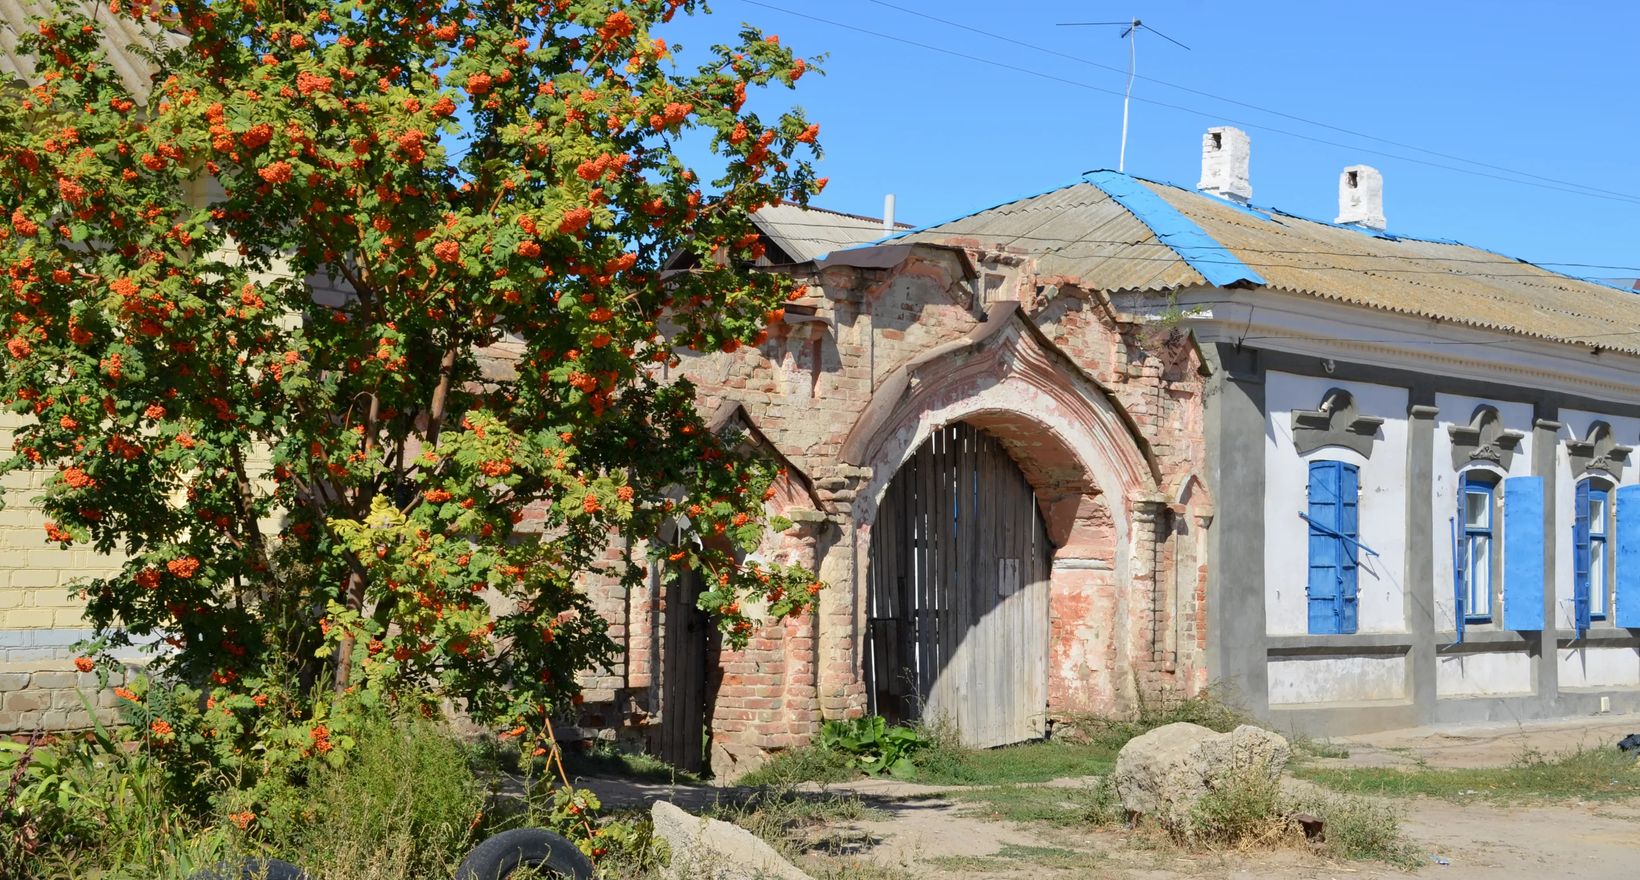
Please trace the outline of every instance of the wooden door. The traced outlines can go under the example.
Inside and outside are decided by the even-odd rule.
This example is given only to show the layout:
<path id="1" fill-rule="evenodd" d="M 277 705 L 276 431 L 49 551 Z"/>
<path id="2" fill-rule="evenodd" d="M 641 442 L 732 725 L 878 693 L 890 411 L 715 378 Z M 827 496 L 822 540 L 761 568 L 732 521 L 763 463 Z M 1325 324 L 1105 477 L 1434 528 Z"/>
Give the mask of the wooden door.
<path id="1" fill-rule="evenodd" d="M 697 601 L 702 590 L 701 581 L 696 572 L 685 570 L 665 586 L 663 616 L 661 687 L 661 713 L 657 753 L 664 761 L 678 768 L 698 773 L 705 769 L 706 727 L 710 720 L 712 688 L 711 676 L 715 668 L 716 630 L 707 614 L 698 608 Z"/>
<path id="2" fill-rule="evenodd" d="M 902 468 L 891 483 L 880 506 L 872 537 L 865 674 L 872 710 L 893 720 L 952 724 L 965 743 L 981 748 L 1042 737 L 1047 697 L 1048 582 L 1052 551 L 1032 489 L 1014 462 L 995 439 L 968 424 L 956 424 L 937 431 Z"/>

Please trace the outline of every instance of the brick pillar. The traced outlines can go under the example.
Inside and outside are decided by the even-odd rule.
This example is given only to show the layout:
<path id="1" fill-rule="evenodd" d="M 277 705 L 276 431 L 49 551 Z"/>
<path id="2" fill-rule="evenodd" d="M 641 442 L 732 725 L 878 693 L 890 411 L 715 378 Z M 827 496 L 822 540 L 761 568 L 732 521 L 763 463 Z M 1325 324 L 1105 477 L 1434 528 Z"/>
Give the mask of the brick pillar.
<path id="1" fill-rule="evenodd" d="M 1166 623 L 1165 614 L 1158 608 L 1157 591 L 1167 585 L 1163 563 L 1163 529 L 1167 528 L 1168 514 L 1165 498 L 1152 493 L 1130 496 L 1129 576 L 1126 588 L 1119 595 L 1118 621 L 1121 627 L 1118 643 L 1119 692 L 1123 698 L 1124 708 L 1134 708 L 1141 696 L 1149 698 L 1172 687 L 1171 678 L 1163 676 L 1155 656 L 1155 637 Z"/>
<path id="2" fill-rule="evenodd" d="M 861 505 L 856 493 L 871 479 L 872 469 L 840 465 L 817 472 L 816 487 L 824 502 L 833 511 L 842 532 L 840 539 L 826 549 L 816 569 L 827 588 L 821 592 L 817 615 L 818 702 L 823 718 L 849 717 L 864 713 L 866 696 L 859 653 L 871 535 L 870 524 L 857 518 Z M 865 501 L 874 513 L 874 499 Z"/>

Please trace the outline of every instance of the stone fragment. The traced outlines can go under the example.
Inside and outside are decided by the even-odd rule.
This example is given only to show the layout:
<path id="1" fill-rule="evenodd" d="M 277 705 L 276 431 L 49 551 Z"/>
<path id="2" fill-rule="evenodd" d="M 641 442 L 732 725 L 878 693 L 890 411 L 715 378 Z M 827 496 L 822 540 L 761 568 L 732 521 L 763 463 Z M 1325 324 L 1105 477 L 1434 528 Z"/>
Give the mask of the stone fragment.
<path id="1" fill-rule="evenodd" d="M 785 859 L 764 841 L 748 831 L 730 823 L 693 815 L 668 802 L 656 801 L 651 810 L 655 836 L 667 843 L 669 858 L 664 874 L 671 880 L 813 880 L 808 875 Z"/>
<path id="2" fill-rule="evenodd" d="M 1224 735 L 1197 724 L 1177 723 L 1159 727 L 1129 741 L 1118 754 L 1113 780 L 1122 805 L 1131 814 L 1146 816 L 1171 829 L 1185 829 L 1198 802 L 1209 792 L 1246 773 L 1261 773 L 1278 780 L 1291 755 L 1289 743 L 1278 734 L 1245 724 Z"/>

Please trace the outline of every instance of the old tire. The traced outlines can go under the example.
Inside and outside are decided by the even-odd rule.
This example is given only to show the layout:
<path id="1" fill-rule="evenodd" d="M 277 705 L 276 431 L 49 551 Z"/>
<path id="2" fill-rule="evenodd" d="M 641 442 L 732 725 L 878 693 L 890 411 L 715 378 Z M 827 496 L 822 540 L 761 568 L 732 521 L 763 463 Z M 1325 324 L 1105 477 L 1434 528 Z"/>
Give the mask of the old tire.
<path id="1" fill-rule="evenodd" d="M 462 861 L 455 874 L 455 880 L 505 880 L 516 870 L 527 867 L 575 880 L 592 880 L 595 870 L 593 865 L 575 845 L 559 835 L 540 829 L 526 828 L 502 832 L 482 842 Z"/>
<path id="2" fill-rule="evenodd" d="M 236 864 L 230 861 L 226 861 L 214 867 L 200 871 L 190 876 L 189 880 L 309 880 L 308 875 L 300 868 L 288 862 L 276 859 L 245 858 Z"/>

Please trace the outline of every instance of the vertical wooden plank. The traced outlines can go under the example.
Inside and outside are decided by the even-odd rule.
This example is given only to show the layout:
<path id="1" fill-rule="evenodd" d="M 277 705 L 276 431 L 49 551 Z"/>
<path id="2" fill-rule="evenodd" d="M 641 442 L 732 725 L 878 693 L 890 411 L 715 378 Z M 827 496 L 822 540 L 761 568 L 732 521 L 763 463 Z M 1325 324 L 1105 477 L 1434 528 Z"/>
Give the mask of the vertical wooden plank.
<path id="1" fill-rule="evenodd" d="M 941 432 L 942 453 L 938 478 L 939 490 L 936 497 L 940 523 L 940 540 L 937 546 L 940 576 L 937 583 L 936 680 L 942 703 L 948 706 L 956 705 L 955 676 L 946 674 L 954 645 L 952 608 L 955 573 L 955 550 L 958 539 L 954 517 L 956 464 L 962 425 L 949 426 Z"/>
<path id="2" fill-rule="evenodd" d="M 987 436 L 985 440 L 980 517 L 976 524 L 980 561 L 976 574 L 977 623 L 975 630 L 979 655 L 975 663 L 984 691 L 974 703 L 973 734 L 977 742 L 989 745 L 995 742 L 993 727 L 998 703 L 1009 698 L 1001 685 L 1002 679 L 997 649 L 995 609 L 997 594 L 996 563 L 996 524 L 1000 511 L 998 496 L 1000 486 L 997 457 L 998 447 L 994 438 Z"/>
<path id="3" fill-rule="evenodd" d="M 947 429 L 943 428 L 932 435 L 928 508 L 930 526 L 929 565 L 931 573 L 926 601 L 929 626 L 926 646 L 929 671 L 928 684 L 929 708 L 936 712 L 947 712 L 948 703 L 938 691 L 940 664 L 940 644 L 939 619 L 941 590 L 944 578 L 943 563 L 943 545 L 950 539 L 942 506 L 945 450 Z"/>
<path id="4" fill-rule="evenodd" d="M 916 649 L 917 691 L 920 698 L 926 700 L 930 693 L 932 681 L 929 659 L 931 636 L 930 602 L 929 596 L 932 579 L 934 575 L 931 550 L 937 535 L 930 502 L 934 483 L 933 442 L 926 442 L 917 452 L 918 468 L 918 587 L 916 591 Z"/>
<path id="5" fill-rule="evenodd" d="M 978 431 L 970 426 L 962 435 L 962 451 L 956 475 L 957 485 L 958 520 L 954 529 L 957 545 L 957 577 L 953 585 L 953 620 L 954 642 L 953 651 L 958 699 L 964 705 L 974 700 L 973 662 L 974 651 L 965 644 L 973 628 L 973 590 L 975 555 L 973 535 L 978 510 L 977 503 L 976 481 Z"/>
<path id="6" fill-rule="evenodd" d="M 918 519 L 916 454 L 912 455 L 902 472 L 900 502 L 902 508 L 901 555 L 898 565 L 900 602 L 898 609 L 895 687 L 901 719 L 915 719 L 917 710 L 916 702 L 918 683 L 916 679 L 916 601 L 918 577 L 919 542 L 921 531 Z"/>

